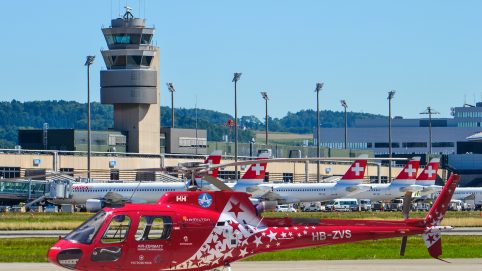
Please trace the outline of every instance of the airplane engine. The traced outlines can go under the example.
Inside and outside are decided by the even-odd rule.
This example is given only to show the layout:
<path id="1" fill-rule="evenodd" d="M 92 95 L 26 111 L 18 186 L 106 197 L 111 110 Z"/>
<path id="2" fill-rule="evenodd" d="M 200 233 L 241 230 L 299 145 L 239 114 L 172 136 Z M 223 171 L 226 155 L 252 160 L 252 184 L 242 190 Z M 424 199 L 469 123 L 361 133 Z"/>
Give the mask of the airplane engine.
<path id="1" fill-rule="evenodd" d="M 88 199 L 86 202 L 86 210 L 90 212 L 96 212 L 102 209 L 105 205 L 104 201 L 96 199 Z"/>
<path id="2" fill-rule="evenodd" d="M 261 201 L 263 202 L 259 202 L 256 206 L 257 211 L 260 213 L 266 211 L 274 211 L 276 208 L 278 204 L 278 202 L 276 201 Z"/>

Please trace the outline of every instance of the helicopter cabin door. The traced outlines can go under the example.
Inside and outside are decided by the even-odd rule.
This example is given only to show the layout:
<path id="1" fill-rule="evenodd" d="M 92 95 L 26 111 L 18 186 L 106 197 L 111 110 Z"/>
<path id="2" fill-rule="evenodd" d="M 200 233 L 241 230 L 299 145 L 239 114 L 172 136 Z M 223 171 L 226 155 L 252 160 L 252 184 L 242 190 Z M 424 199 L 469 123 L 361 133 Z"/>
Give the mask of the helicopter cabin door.
<path id="1" fill-rule="evenodd" d="M 173 222 L 174 214 L 165 213 L 161 215 L 147 212 L 138 213 L 138 220 L 133 225 L 135 228 L 134 236 L 129 239 L 129 250 L 127 253 L 127 260 L 126 264 L 141 270 L 143 269 L 164 268 L 171 265 L 171 260 L 172 252 L 171 245 L 174 239 L 176 239 L 176 233 Z"/>
<path id="2" fill-rule="evenodd" d="M 125 261 L 125 257 L 127 253 L 128 247 L 127 242 L 129 234 L 132 230 L 133 222 L 133 216 L 127 213 L 125 214 L 121 214 L 113 215 L 106 226 L 102 227 L 101 232 L 93 243 L 90 253 L 90 260 L 94 265 L 106 270 L 121 270 Z"/>

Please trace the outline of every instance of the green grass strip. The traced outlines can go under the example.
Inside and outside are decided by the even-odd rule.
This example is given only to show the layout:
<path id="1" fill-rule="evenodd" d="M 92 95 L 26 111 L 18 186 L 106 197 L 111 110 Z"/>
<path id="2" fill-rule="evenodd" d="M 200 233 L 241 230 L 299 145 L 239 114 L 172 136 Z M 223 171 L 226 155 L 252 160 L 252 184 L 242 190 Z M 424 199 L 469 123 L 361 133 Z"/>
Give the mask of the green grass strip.
<path id="1" fill-rule="evenodd" d="M 260 254 L 247 259 L 247 261 L 319 260 L 338 260 L 361 259 L 393 259 L 408 258 L 412 259 L 423 258 L 430 258 L 422 239 L 418 237 L 409 237 L 405 257 L 399 257 L 400 238 L 396 238 L 373 241 L 367 241 L 337 245 L 275 252 Z M 47 262 L 46 254 L 48 250 L 57 240 L 57 238 L 15 238 L 13 239 L 0 239 L 0 262 Z M 443 258 L 482 258 L 482 236 L 443 236 Z"/>

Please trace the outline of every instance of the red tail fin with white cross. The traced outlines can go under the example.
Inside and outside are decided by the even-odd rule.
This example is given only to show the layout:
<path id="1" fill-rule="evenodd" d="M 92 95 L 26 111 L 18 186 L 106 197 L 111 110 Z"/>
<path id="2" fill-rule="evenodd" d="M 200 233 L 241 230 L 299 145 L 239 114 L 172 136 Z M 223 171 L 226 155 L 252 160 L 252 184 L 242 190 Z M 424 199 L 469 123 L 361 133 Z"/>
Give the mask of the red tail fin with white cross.
<path id="1" fill-rule="evenodd" d="M 367 162 L 367 160 L 362 158 L 365 158 L 365 156 L 360 156 L 359 159 L 355 160 L 351 165 L 344 175 L 338 182 L 340 183 L 344 183 L 357 184 L 362 183 L 365 173 Z"/>
<path id="2" fill-rule="evenodd" d="M 416 180 L 415 184 L 418 185 L 427 186 L 434 185 L 437 176 L 437 172 L 439 167 L 440 159 L 438 158 L 434 158 L 430 160 L 430 161 L 422 171 Z"/>
<path id="3" fill-rule="evenodd" d="M 420 157 L 413 157 L 405 166 L 395 179 L 393 179 L 391 183 L 393 184 L 397 184 L 397 183 L 406 185 L 413 184 L 414 184 L 417 177 L 417 173 L 420 163 Z"/>
<path id="4" fill-rule="evenodd" d="M 266 167 L 267 169 L 267 163 L 259 161 L 261 162 L 254 164 L 250 165 L 250 166 L 241 179 L 244 181 L 255 181 L 253 182 L 263 181 L 265 177 Z M 265 153 L 261 153 L 256 160 L 262 160 L 267 159 L 269 154 Z"/>

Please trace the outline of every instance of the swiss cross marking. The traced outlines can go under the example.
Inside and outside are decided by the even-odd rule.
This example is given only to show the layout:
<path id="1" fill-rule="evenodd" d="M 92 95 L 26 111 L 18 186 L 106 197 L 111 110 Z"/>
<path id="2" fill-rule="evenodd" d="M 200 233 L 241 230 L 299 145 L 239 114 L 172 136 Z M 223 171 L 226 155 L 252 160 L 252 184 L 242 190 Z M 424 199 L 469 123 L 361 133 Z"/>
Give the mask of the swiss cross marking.
<path id="1" fill-rule="evenodd" d="M 355 165 L 356 166 L 352 167 L 351 171 L 355 172 L 355 175 L 358 176 L 359 176 L 361 171 L 363 171 L 363 168 L 359 166 L 361 165 L 359 163 L 355 163 Z"/>
<path id="2" fill-rule="evenodd" d="M 413 168 L 411 164 L 409 164 L 405 170 L 405 172 L 409 175 L 407 176 L 412 177 L 412 176 L 415 172 L 417 170 Z"/>
<path id="3" fill-rule="evenodd" d="M 259 164 L 256 164 L 253 168 L 252 166 L 252 170 L 255 171 L 256 176 L 260 175 L 261 171 L 264 170 L 264 167 Z"/>
<path id="4" fill-rule="evenodd" d="M 435 169 L 434 171 L 431 165 L 429 166 L 428 166 L 426 170 L 425 169 L 425 173 L 429 176 L 427 177 L 432 178 L 432 176 L 435 172 Z"/>

